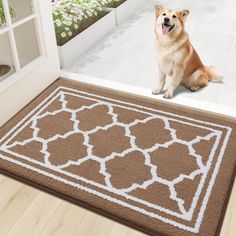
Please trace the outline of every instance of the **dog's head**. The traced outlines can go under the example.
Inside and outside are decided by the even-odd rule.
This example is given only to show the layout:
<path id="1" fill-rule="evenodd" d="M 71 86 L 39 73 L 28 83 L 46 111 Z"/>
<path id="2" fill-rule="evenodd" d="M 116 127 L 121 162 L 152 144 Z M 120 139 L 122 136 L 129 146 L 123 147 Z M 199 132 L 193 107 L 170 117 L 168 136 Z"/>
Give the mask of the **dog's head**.
<path id="1" fill-rule="evenodd" d="M 176 11 L 164 8 L 163 6 L 157 5 L 155 6 L 156 18 L 156 26 L 159 31 L 164 35 L 172 36 L 177 35 L 183 31 L 184 29 L 184 25 L 187 17 L 189 13 L 189 10 L 186 9 L 181 11 Z"/>

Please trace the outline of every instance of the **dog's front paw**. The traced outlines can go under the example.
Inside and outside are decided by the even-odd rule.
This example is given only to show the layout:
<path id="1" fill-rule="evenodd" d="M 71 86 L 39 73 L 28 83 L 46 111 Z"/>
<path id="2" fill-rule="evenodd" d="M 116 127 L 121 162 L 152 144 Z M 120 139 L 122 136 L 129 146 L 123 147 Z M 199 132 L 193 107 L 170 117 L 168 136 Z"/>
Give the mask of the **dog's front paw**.
<path id="1" fill-rule="evenodd" d="M 169 99 L 173 97 L 173 92 L 169 90 L 168 90 L 165 92 L 163 97 L 167 99 Z"/>
<path id="2" fill-rule="evenodd" d="M 153 95 L 157 95 L 161 93 L 162 92 L 162 88 L 158 88 L 158 87 L 154 89 L 153 88 L 152 93 Z"/>

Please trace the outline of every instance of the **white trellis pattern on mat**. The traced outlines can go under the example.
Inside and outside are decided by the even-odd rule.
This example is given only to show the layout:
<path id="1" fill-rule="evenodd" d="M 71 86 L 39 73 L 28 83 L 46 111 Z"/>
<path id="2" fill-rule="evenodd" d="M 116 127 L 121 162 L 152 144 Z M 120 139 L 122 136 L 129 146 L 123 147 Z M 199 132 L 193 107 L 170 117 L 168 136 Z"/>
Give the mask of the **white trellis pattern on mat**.
<path id="1" fill-rule="evenodd" d="M 2 139 L 4 142 L 0 149 L 10 154 L 19 157 L 18 161 L 1 155 L 0 157 L 16 164 L 50 177 L 65 184 L 67 184 L 96 195 L 125 207 L 132 209 L 153 218 L 161 220 L 172 225 L 191 232 L 198 232 L 204 213 L 221 161 L 231 130 L 230 128 L 215 124 L 214 129 L 206 126 L 206 122 L 194 120 L 186 117 L 182 121 L 180 116 L 157 110 L 146 108 L 143 111 L 141 106 L 131 104 L 68 88 L 60 87 L 36 108 L 37 112 L 34 115 L 34 110 L 25 117 L 18 125 L 8 132 Z M 173 180 L 168 180 L 158 175 L 157 166 L 151 162 L 150 153 L 162 148 L 167 148 L 174 144 L 180 144 L 186 146 L 191 156 L 194 157 L 198 167 L 189 174 L 182 173 Z M 144 181 L 142 184 L 133 182 L 129 187 L 120 189 L 113 186 L 111 179 L 112 174 L 107 171 L 107 163 L 116 158 L 123 157 L 135 151 L 137 151 L 142 154 L 145 160 L 144 165 L 150 169 L 151 178 Z M 51 162 L 48 144 L 60 139 L 64 139 L 77 134 L 82 135 L 84 139 L 83 145 L 86 146 L 87 155 L 79 160 L 69 160 L 63 164 L 57 165 Z M 94 154 L 94 146 L 90 140 L 90 136 L 100 131 L 106 131 L 113 127 L 119 127 L 123 129 L 126 137 L 130 143 L 130 147 L 118 153 L 114 152 L 105 157 L 101 157 Z M 155 120 L 161 120 L 164 124 L 164 128 L 169 134 L 171 138 L 167 141 L 163 143 L 155 143 L 152 147 L 144 149 L 139 147 L 137 143 L 137 137 L 132 133 L 131 129 L 139 124 L 144 124 Z M 133 191 L 139 188 L 146 189 L 154 183 L 160 183 L 168 187 L 170 194 L 169 198 L 177 203 L 179 211 L 175 211 L 152 203 L 129 194 Z M 67 132 L 62 134 L 56 134 L 51 137 L 47 138 L 39 136 L 40 130 L 38 122 L 46 117 L 52 117 L 64 112 L 70 115 L 70 120 L 73 124 L 73 128 Z M 222 132 L 217 127 L 227 129 L 228 132 L 221 150 L 221 152 L 203 201 L 194 227 L 188 226 L 163 216 L 161 212 L 186 221 L 191 222 L 202 190 L 209 172 L 218 145 L 222 137 Z M 111 118 L 111 122 L 102 126 L 98 125 L 90 130 L 81 130 L 78 115 L 82 111 L 95 109 L 101 106 L 107 107 L 107 115 Z M 70 181 L 34 167 L 20 162 L 20 159 L 24 159 L 62 174 L 84 182 L 113 193 L 148 207 L 150 211 L 112 197 Z M 93 180 L 72 173 L 67 170 L 70 166 L 79 166 L 90 160 L 94 160 L 100 164 L 100 174 L 104 176 L 105 184 L 98 183 Z M 175 188 L 176 184 L 180 183 L 185 179 L 193 180 L 198 175 L 202 176 L 196 192 L 193 196 L 191 205 L 189 209 L 185 208 L 184 199 L 180 198 Z M 176 129 L 171 127 L 170 121 L 178 122 L 187 126 L 196 127 L 203 129 L 207 131 L 207 135 L 203 136 L 197 136 L 192 140 L 188 141 L 178 138 L 176 134 Z M 41 152 L 44 157 L 44 161 L 40 162 L 32 156 L 27 156 L 14 152 L 12 149 L 17 146 L 23 146 L 35 141 L 42 144 Z M 213 146 L 208 159 L 206 163 L 203 163 L 201 155 L 197 154 L 193 146 L 203 140 L 208 141 L 213 138 L 216 140 Z M 146 118 L 140 119 L 136 119 L 129 123 L 124 123 L 118 120 L 118 114 L 114 111 L 115 107 L 144 114 Z M 82 106 L 76 109 L 68 108 L 67 103 L 66 96 L 72 96 L 78 98 L 84 99 L 92 104 Z M 26 126 L 30 126 L 33 131 L 33 135 L 23 140 L 17 141 L 13 141 Z M 56 100 L 60 101 L 60 108 L 52 111 L 47 111 L 47 107 Z M 151 211 L 151 209 L 159 210 L 160 214 Z"/>

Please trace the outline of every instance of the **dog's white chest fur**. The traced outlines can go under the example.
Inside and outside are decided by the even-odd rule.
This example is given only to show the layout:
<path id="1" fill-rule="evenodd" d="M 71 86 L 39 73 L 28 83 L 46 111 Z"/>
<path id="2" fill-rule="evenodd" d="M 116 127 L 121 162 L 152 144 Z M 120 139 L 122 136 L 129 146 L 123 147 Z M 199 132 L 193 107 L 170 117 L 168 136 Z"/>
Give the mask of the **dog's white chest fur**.
<path id="1" fill-rule="evenodd" d="M 156 40 L 156 44 L 157 58 L 159 62 L 159 65 L 164 73 L 167 75 L 171 76 L 173 73 L 174 67 L 181 61 L 186 61 L 184 60 L 184 56 L 183 49 L 180 47 L 188 40 L 188 36 L 186 33 L 181 39 L 173 43 L 167 39 L 163 38 L 159 40 L 161 41 Z"/>
<path id="2" fill-rule="evenodd" d="M 173 47 L 166 48 L 160 47 L 156 42 L 157 59 L 160 67 L 163 72 L 167 75 L 171 76 L 173 73 L 174 66 L 182 59 L 183 55 L 182 51 L 180 50 L 178 50 L 178 48 L 180 45 L 181 44 L 175 45 L 171 46 Z"/>
<path id="3" fill-rule="evenodd" d="M 159 61 L 159 65 L 162 71 L 167 75 L 171 76 L 173 72 L 174 64 L 173 62 L 167 59 L 163 58 Z"/>

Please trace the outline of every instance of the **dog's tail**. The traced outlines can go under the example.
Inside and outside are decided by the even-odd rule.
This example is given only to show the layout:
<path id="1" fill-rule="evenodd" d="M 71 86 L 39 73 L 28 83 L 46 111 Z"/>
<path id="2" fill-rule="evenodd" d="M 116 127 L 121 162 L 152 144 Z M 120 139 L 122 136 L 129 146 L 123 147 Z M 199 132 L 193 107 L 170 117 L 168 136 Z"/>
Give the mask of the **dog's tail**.
<path id="1" fill-rule="evenodd" d="M 208 77 L 208 80 L 214 82 L 218 82 L 223 80 L 223 76 L 218 70 L 218 69 L 212 66 L 208 66 L 210 67 L 205 67 L 206 72 Z"/>

